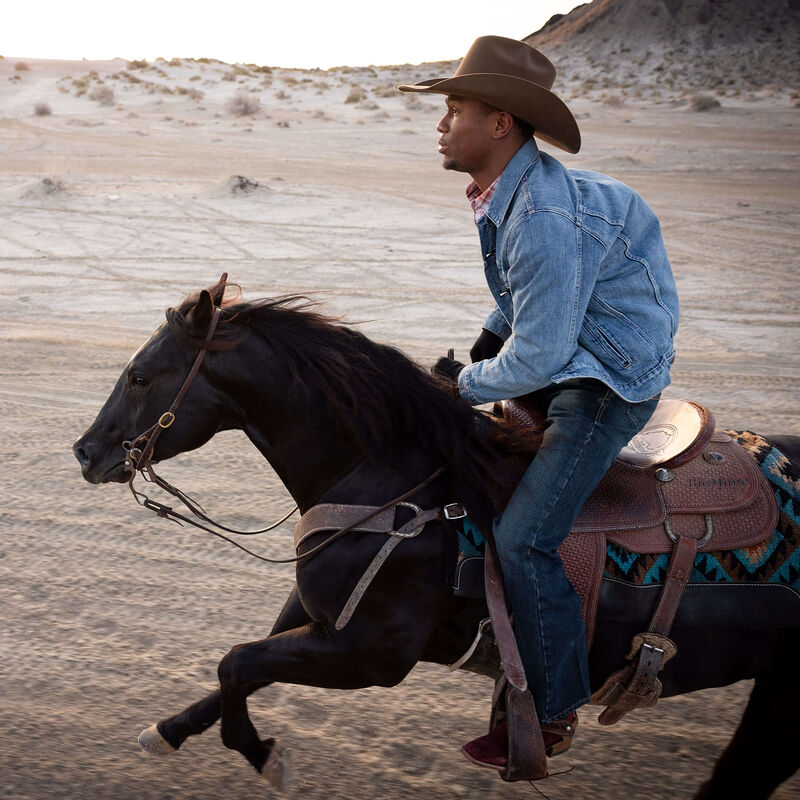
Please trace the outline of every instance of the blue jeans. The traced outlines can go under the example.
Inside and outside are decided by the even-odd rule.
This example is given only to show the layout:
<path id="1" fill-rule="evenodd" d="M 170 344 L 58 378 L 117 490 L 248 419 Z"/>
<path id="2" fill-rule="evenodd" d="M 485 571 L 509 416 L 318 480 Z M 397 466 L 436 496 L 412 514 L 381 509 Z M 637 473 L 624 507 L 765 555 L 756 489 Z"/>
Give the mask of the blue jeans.
<path id="1" fill-rule="evenodd" d="M 540 449 L 502 514 L 495 520 L 493 530 L 508 597 L 514 614 L 516 635 L 529 687 L 532 693 L 541 722 L 559 720 L 590 699 L 588 657 L 579 596 L 567 578 L 557 549 L 569 532 L 583 504 L 621 450 L 645 425 L 655 409 L 658 397 L 634 404 L 622 399 L 601 382 L 593 379 L 574 379 L 539 390 L 534 396 L 546 413 L 548 426 Z"/>

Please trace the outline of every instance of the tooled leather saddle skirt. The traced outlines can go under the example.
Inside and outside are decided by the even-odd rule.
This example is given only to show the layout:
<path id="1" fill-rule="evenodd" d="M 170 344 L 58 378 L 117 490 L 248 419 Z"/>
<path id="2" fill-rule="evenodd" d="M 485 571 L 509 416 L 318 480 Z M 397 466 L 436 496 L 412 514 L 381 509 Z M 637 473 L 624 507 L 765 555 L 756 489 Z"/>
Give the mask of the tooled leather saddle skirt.
<path id="1" fill-rule="evenodd" d="M 669 399 L 661 401 L 647 426 L 624 448 L 583 507 L 569 536 L 559 549 L 567 576 L 580 595 L 588 640 L 591 644 L 609 542 L 631 553 L 670 553 L 678 536 L 698 539 L 698 553 L 749 547 L 767 539 L 775 529 L 778 513 L 772 489 L 751 455 L 728 435 L 715 429 L 713 414 L 698 404 Z M 503 402 L 502 415 L 513 423 L 544 427 L 544 421 L 535 409 L 518 400 Z M 459 594 L 459 584 L 467 584 L 468 560 L 475 575 L 480 557 L 476 552 L 457 563 L 454 587 Z"/>

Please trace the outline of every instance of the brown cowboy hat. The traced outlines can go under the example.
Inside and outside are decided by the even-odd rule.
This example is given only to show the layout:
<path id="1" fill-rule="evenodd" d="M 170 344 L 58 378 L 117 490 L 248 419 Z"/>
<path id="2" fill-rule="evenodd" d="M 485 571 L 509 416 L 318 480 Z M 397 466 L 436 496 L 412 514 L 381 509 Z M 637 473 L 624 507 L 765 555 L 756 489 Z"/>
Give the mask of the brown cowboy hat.
<path id="1" fill-rule="evenodd" d="M 476 99 L 514 115 L 532 126 L 537 137 L 571 153 L 577 153 L 581 143 L 580 133 L 574 117 L 562 100 L 550 91 L 556 75 L 555 67 L 542 53 L 524 42 L 499 36 L 484 36 L 475 40 L 452 77 L 426 80 L 413 85 L 401 85 L 397 87 L 400 91 L 458 95 Z"/>

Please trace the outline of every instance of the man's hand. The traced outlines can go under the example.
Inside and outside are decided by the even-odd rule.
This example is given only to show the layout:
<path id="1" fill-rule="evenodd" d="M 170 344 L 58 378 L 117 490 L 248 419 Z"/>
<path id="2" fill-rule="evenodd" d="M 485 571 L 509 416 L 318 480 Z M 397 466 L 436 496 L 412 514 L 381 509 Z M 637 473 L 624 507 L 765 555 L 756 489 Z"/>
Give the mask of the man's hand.
<path id="1" fill-rule="evenodd" d="M 452 382 L 457 382 L 459 374 L 464 368 L 464 364 L 449 357 L 445 356 L 438 359 L 431 371 L 434 375 L 441 377 Z"/>
<path id="2" fill-rule="evenodd" d="M 504 340 L 496 334 L 486 329 L 482 329 L 481 333 L 470 350 L 470 357 L 473 363 L 483 360 L 495 357 L 499 352 L 504 344 Z"/>

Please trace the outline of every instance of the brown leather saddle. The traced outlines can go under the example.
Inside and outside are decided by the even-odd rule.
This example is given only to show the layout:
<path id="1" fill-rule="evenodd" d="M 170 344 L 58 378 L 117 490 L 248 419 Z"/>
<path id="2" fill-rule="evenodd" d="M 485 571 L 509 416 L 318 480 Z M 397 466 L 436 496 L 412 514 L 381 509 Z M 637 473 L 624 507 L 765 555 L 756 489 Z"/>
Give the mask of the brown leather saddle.
<path id="1" fill-rule="evenodd" d="M 772 535 L 779 515 L 769 484 L 752 457 L 736 442 L 715 427 L 713 414 L 701 405 L 678 400 L 662 400 L 647 426 L 625 447 L 583 507 L 569 536 L 559 549 L 567 575 L 580 595 L 588 643 L 592 642 L 608 541 L 635 553 L 671 553 L 671 559 L 649 629 L 635 636 L 628 658 L 631 664 L 611 676 L 591 700 L 607 707 L 600 716 L 600 723 L 611 724 L 632 708 L 657 702 L 662 687 L 656 676 L 677 649 L 667 636 L 698 553 L 752 546 Z M 512 423 L 545 429 L 543 415 L 523 400 L 505 401 L 499 411 Z"/>

